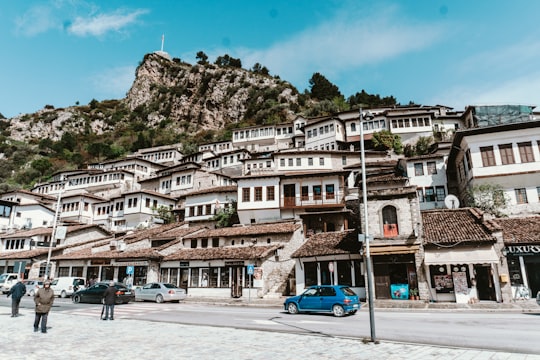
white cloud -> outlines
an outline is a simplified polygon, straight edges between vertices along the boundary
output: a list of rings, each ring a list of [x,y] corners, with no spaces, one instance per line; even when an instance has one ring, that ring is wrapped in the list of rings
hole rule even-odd
[[[52,29],[60,29],[61,26],[56,19],[54,11],[50,8],[45,6],[35,6],[26,11],[23,15],[18,17],[14,20],[15,24],[15,33],[27,36],[34,36]]]
[[[284,42],[276,44],[265,50],[238,49],[238,52],[246,68],[257,62],[269,68],[273,74],[277,74],[293,82],[301,81],[310,77],[314,71],[318,71],[329,77],[335,77],[365,65],[384,61],[408,53],[421,50],[433,44],[442,34],[442,27],[438,25],[424,24],[408,24],[395,10],[391,8],[384,11],[373,14],[353,9],[346,13],[340,12],[326,22],[296,35]]]
[[[98,94],[101,99],[114,98],[114,99],[123,98],[134,82],[136,67],[132,66],[127,66],[123,67],[119,67],[108,69],[98,74],[94,75],[91,81]]]
[[[101,36],[111,31],[120,31],[127,26],[137,21],[137,18],[148,12],[145,10],[136,10],[128,13],[117,12],[110,14],[101,14],[89,17],[76,17],[74,21],[68,26],[67,31],[77,36]]]

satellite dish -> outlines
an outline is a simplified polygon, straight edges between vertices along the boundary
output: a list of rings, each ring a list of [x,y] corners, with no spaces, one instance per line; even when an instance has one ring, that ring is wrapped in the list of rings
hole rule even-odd
[[[449,209],[454,209],[459,208],[460,202],[459,204],[459,199],[454,195],[450,194],[446,196],[444,200],[445,206]]]

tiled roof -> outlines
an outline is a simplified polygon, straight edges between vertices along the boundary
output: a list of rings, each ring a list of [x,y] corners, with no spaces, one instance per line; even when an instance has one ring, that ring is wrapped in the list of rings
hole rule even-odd
[[[224,247],[210,248],[182,249],[172,254],[166,256],[163,260],[211,260],[215,259],[234,260],[248,260],[265,258],[273,254],[275,250],[279,249],[283,245],[273,245],[271,246],[243,246],[235,247],[237,246]]]
[[[163,257],[153,248],[148,248],[136,250],[128,251],[111,250],[92,253],[92,250],[88,248],[75,252],[64,254],[59,255],[52,258],[54,260],[64,260],[87,259],[127,259],[125,258],[134,259],[154,259],[158,260]]]
[[[198,195],[212,193],[232,192],[236,192],[237,190],[237,186],[219,186],[215,187],[211,187],[187,193],[186,195],[189,196],[194,195]]]
[[[38,227],[28,230],[18,231],[11,234],[0,234],[0,238],[10,239],[11,238],[28,238],[33,236],[42,235],[48,235],[52,234],[52,227]],[[91,228],[97,228],[106,234],[110,234],[110,232],[103,228],[97,225],[91,224],[78,224],[76,225],[71,225],[67,226],[67,233],[69,234]]]
[[[17,251],[13,251],[7,252],[0,254],[0,259],[25,259],[38,257],[43,256],[48,254],[48,248],[34,248],[36,249],[29,250]],[[58,252],[59,250],[55,248],[53,248],[52,252]]]
[[[330,232],[314,234],[297,250],[290,256],[294,258],[329,255],[346,254],[353,253],[358,254],[361,247],[356,231],[346,231],[342,232]]]
[[[471,208],[463,208],[459,209],[445,209],[422,211],[424,244],[451,244],[469,242],[492,242],[496,240],[492,235],[492,231],[498,231],[501,229],[492,221],[483,221],[482,214],[479,210]]]
[[[199,232],[195,234],[185,236],[186,239],[200,238],[221,237],[247,236],[254,235],[273,234],[288,233],[292,233],[301,226],[292,222],[280,222],[282,223],[259,224],[243,226],[239,226],[215,229],[210,229]]]
[[[540,243],[540,216],[532,216],[534,217],[516,218],[506,218],[496,219],[495,222],[502,228],[504,243]]]
[[[124,240],[125,244],[129,244],[143,240],[161,236],[162,235],[169,234],[165,236],[176,236],[175,233],[183,234],[185,230],[187,234],[191,231],[183,229],[188,229],[183,222],[181,223],[174,223],[153,227],[146,229],[139,229],[117,238],[117,240]]]

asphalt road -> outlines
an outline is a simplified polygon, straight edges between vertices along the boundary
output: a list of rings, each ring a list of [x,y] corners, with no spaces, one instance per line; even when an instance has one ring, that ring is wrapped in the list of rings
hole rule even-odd
[[[540,343],[537,339],[540,327],[540,312],[530,313],[495,311],[491,312],[459,311],[416,311],[410,310],[375,311],[375,326],[377,339],[425,344],[536,354],[540,354]],[[312,334],[364,339],[370,337],[370,324],[368,311],[364,308],[355,315],[341,318],[320,314],[306,314],[290,315],[278,307],[230,306],[213,306],[195,303],[163,304],[136,302],[125,305],[116,306],[116,318],[136,319],[157,322],[185,324],[291,333]],[[78,315],[99,317],[101,306],[97,304],[73,304],[70,299],[56,298],[53,310]],[[20,305],[26,308],[34,308],[31,297],[26,297]],[[10,299],[0,296],[0,306],[10,306]]]

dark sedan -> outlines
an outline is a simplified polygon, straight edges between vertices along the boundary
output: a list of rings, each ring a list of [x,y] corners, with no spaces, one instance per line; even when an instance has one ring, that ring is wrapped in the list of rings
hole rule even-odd
[[[102,303],[103,294],[110,284],[107,282],[99,282],[85,289],[75,292],[72,296],[72,300],[74,303],[78,303],[82,302],[87,303]],[[120,283],[115,283],[116,290],[116,304],[126,304],[135,301],[135,296],[133,291],[127,288],[124,284]]]

